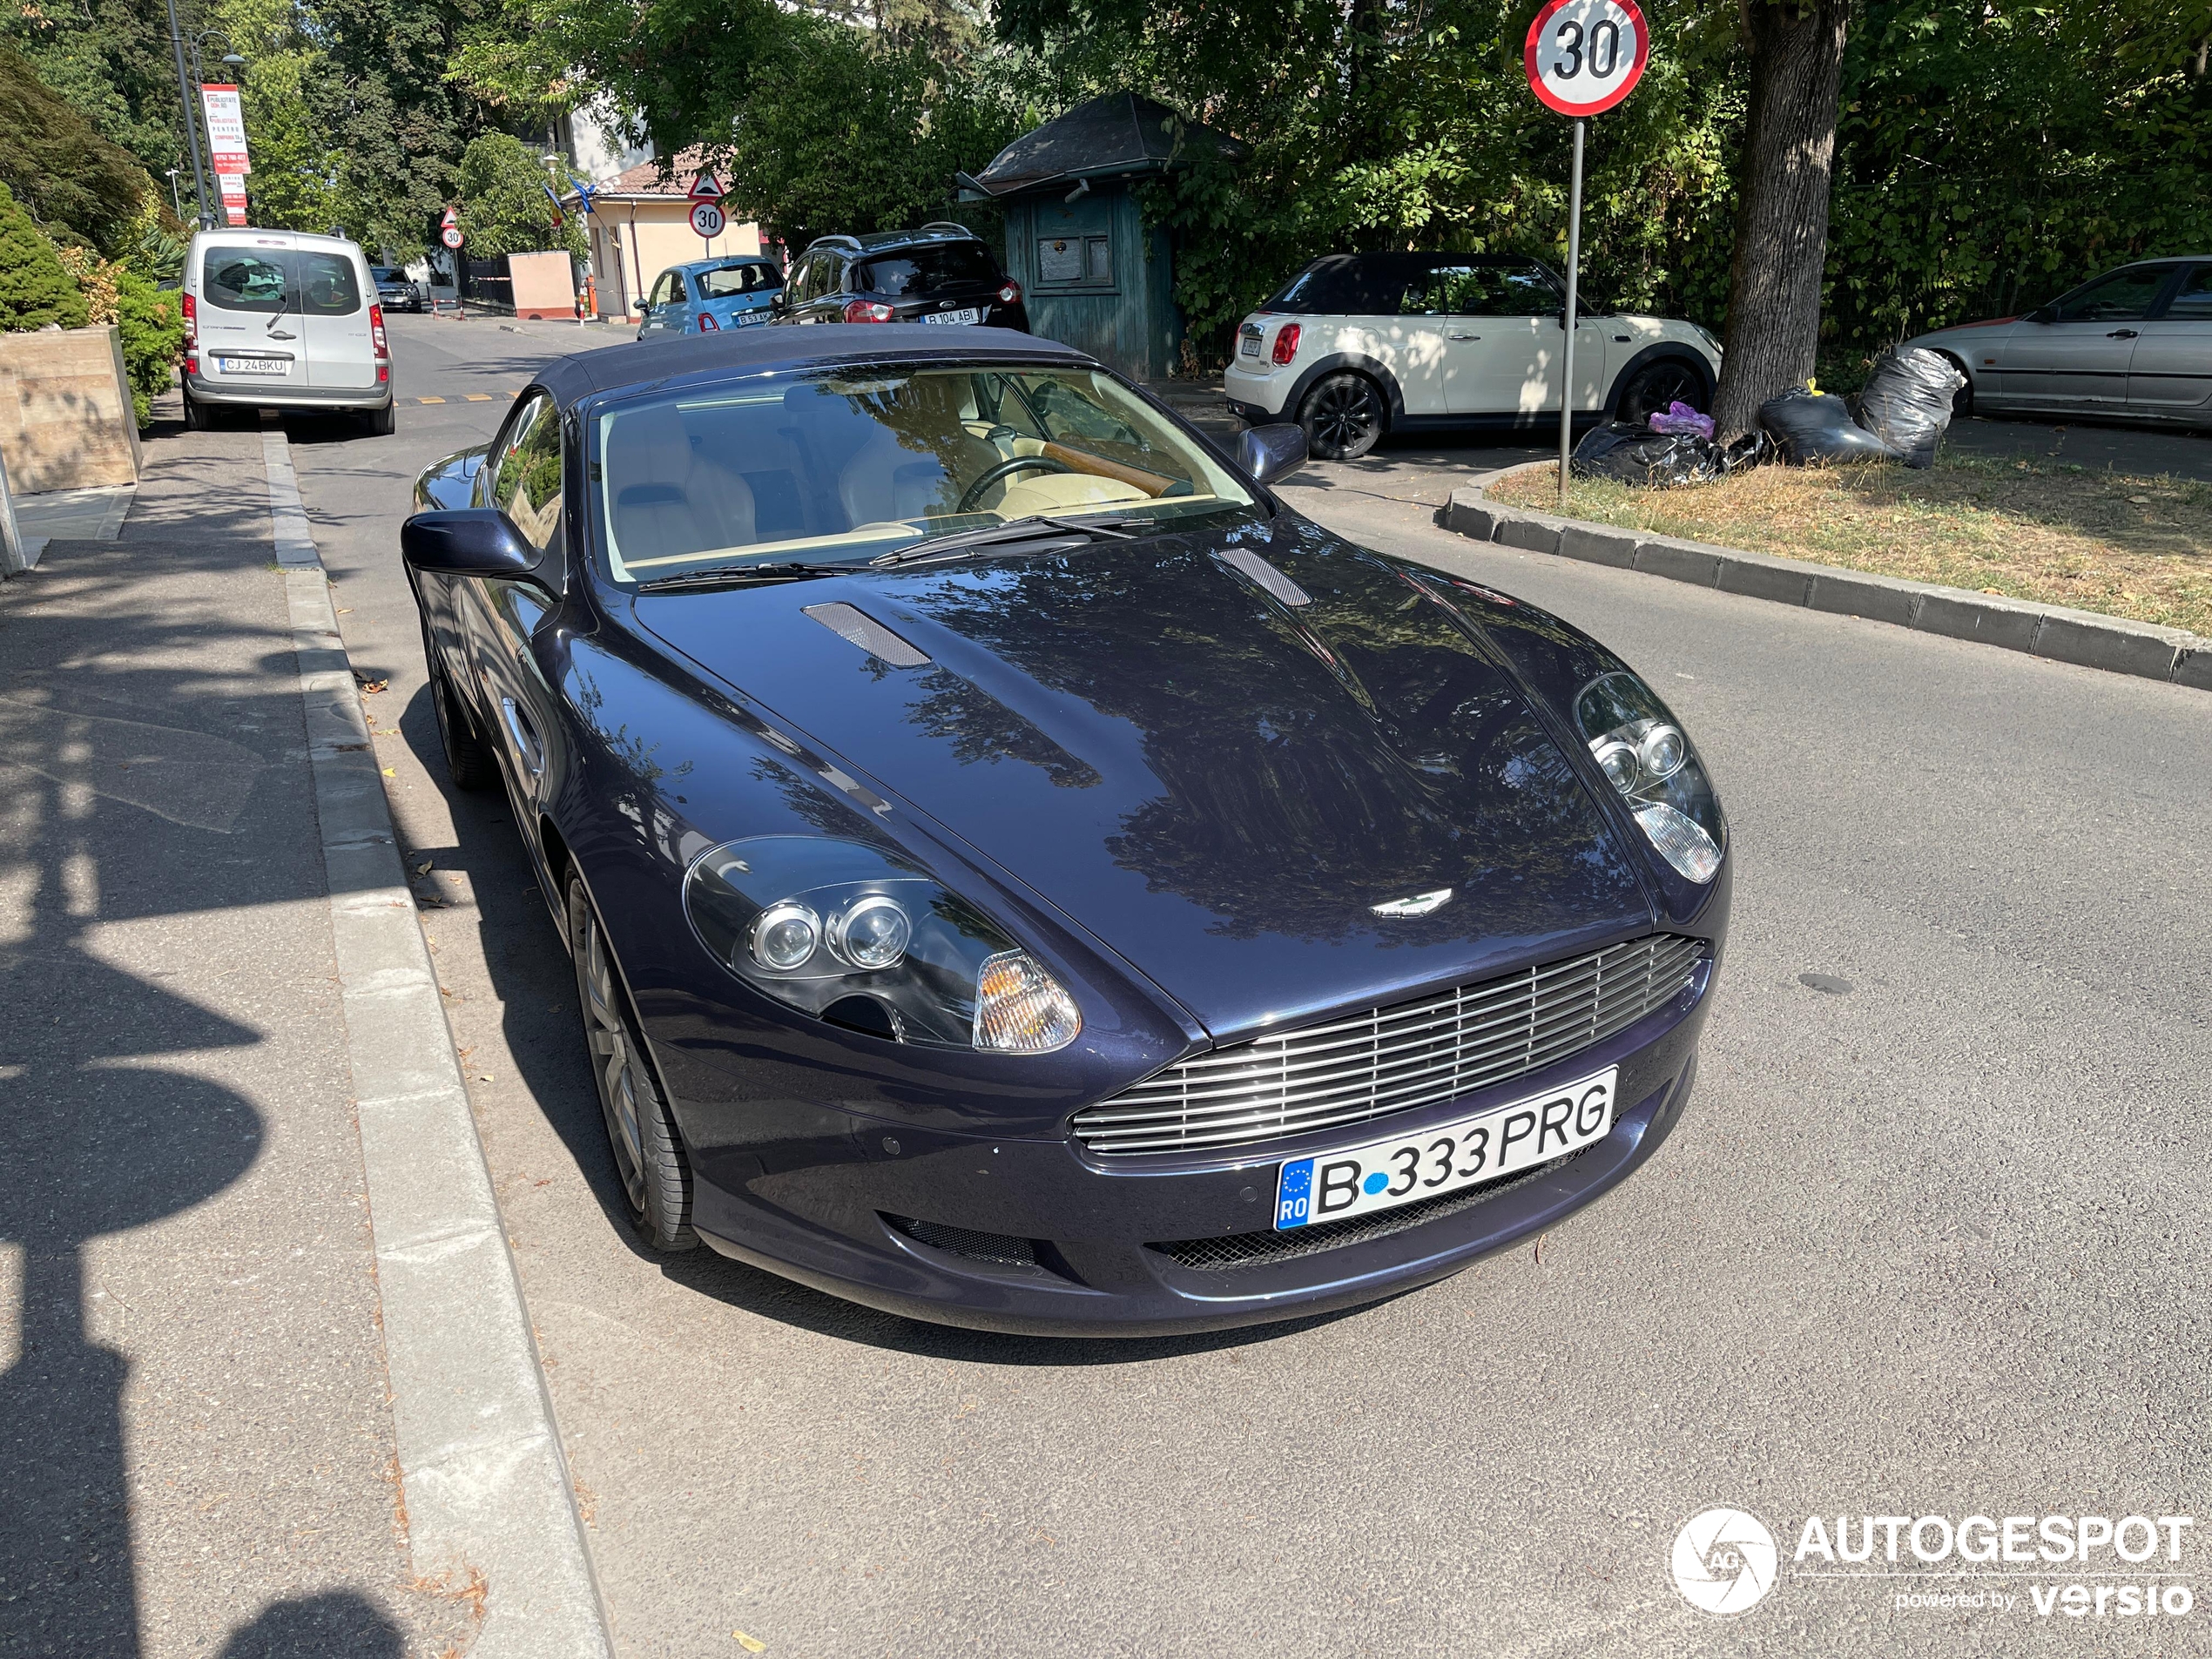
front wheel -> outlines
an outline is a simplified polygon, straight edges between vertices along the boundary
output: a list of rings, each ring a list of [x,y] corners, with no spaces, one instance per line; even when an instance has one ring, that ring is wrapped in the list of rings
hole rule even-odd
[[[589,1053],[617,1175],[631,1222],[651,1247],[668,1251],[693,1248],[699,1242],[689,1222],[691,1181],[687,1156],[652,1069],[599,918],[580,878],[571,874],[566,889],[567,920]]]
[[[472,718],[450,685],[426,618],[421,626],[429,691],[435,715],[448,777],[456,789],[469,792],[487,789],[497,781],[496,759],[476,733]]]
[[[1624,384],[1615,404],[1615,420],[1638,427],[1646,426],[1651,415],[1667,410],[1677,401],[1703,414],[1710,411],[1710,397],[1703,378],[1688,364],[1675,359],[1663,359],[1639,368]]]
[[[1372,449],[1386,426],[1386,410],[1379,391],[1364,374],[1342,371],[1325,377],[1312,388],[1298,412],[1298,423],[1305,432],[1310,454],[1323,460],[1355,460]]]

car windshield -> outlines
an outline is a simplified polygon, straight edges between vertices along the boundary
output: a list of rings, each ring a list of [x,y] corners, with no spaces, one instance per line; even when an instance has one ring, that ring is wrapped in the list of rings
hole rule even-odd
[[[859,289],[894,298],[923,297],[955,288],[998,284],[1002,280],[995,261],[987,248],[978,242],[954,242],[909,248],[894,255],[868,260],[859,266]]]
[[[1031,516],[1109,514],[1177,523],[1251,509],[1253,498],[1207,451],[1106,374],[1078,367],[887,368],[778,374],[618,405],[597,419],[604,571],[623,585],[717,566],[786,561],[862,563],[938,536]]]
[[[696,280],[703,298],[714,299],[778,289],[783,286],[781,277],[772,266],[749,263],[714,268],[697,274]]]
[[[372,278],[378,283],[403,284],[408,280],[404,270],[392,267],[372,267]]]

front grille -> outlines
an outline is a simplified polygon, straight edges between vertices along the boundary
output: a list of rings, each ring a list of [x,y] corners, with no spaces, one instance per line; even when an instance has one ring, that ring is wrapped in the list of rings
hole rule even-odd
[[[1410,1003],[1382,1008],[1195,1056],[1074,1116],[1073,1131],[1088,1149],[1105,1155],[1237,1147],[1344,1125],[1447,1101],[1525,1075],[1592,1047],[1676,999],[1689,984],[1707,949],[1701,939],[1656,934]]]
[[[1503,1181],[1442,1195],[1381,1211],[1284,1231],[1268,1231],[1156,1244],[1148,1246],[1193,1271],[1212,1271],[1271,1264],[1386,1237],[1494,1199],[1531,1181],[1555,1174],[1591,1149],[1584,1148]]]

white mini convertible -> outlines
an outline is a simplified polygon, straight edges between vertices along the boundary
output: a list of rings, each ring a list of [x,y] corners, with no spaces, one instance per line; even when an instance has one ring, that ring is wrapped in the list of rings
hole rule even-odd
[[[1305,430],[1310,452],[1325,459],[1352,459],[1366,454],[1386,432],[1458,427],[1556,425],[1561,405],[1565,287],[1557,273],[1531,258],[1507,255],[1391,253],[1328,255],[1312,262],[1241,325],[1224,385],[1231,410],[1252,425],[1295,421]],[[1578,300],[1574,407],[1579,415],[1638,422],[1676,401],[1708,411],[1719,372],[1720,342],[1695,323],[1649,316],[1594,314]]]

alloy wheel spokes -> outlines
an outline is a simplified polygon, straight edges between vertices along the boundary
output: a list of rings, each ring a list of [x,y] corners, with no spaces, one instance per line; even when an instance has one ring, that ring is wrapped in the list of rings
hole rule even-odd
[[[610,961],[596,917],[587,916],[585,923],[584,974],[591,1048],[597,1061],[598,1080],[610,1117],[613,1120],[621,1177],[635,1199],[642,1190],[642,1138],[633,1050],[617,1002]]]

